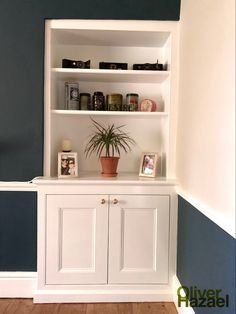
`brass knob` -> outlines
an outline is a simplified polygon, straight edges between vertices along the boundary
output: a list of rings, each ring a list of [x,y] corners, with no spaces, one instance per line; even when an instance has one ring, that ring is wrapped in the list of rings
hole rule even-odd
[[[106,202],[106,200],[105,199],[101,199],[101,204],[105,204]]]
[[[117,204],[118,202],[117,198],[116,200],[115,198],[113,201],[113,204]]]

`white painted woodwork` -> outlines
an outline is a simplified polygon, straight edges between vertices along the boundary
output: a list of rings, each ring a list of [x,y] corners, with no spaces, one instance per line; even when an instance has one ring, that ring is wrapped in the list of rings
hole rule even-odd
[[[110,205],[109,228],[109,283],[168,283],[168,252],[169,230],[169,196],[122,195],[112,195]],[[118,200],[117,204],[113,204],[114,200]]]
[[[152,118],[156,119],[158,117],[167,117],[169,113],[165,112],[144,112],[136,111],[138,112],[116,111],[111,112],[107,111],[97,111],[77,110],[52,110],[53,115],[54,114],[65,115],[84,115],[96,117],[97,116],[108,116],[106,117],[113,116],[124,116],[128,117],[132,120],[132,117],[138,118],[138,117],[151,119]]]
[[[60,150],[62,138],[71,138],[74,151],[78,151],[79,172],[90,171],[100,171],[96,156],[86,159],[84,155],[84,151],[91,129],[90,113],[79,112],[73,113],[64,111],[65,95],[65,82],[71,80],[79,83],[80,92],[88,92],[92,95],[96,91],[102,91],[105,95],[113,93],[122,93],[124,102],[127,93],[138,93],[140,101],[146,98],[153,99],[157,104],[157,112],[152,115],[148,113],[135,113],[127,112],[115,113],[111,112],[101,113],[90,112],[97,121],[104,124],[111,123],[118,125],[126,125],[125,129],[135,139],[136,144],[131,153],[126,155],[122,153],[118,171],[138,173],[141,154],[145,151],[155,151],[163,153],[163,164],[161,176],[175,178],[175,162],[176,106],[177,102],[178,44],[178,22],[142,21],[112,21],[90,20],[47,20],[45,28],[45,108],[44,176],[57,176],[57,154]],[[161,63],[166,63],[169,71],[135,71],[131,69],[134,63],[155,63],[157,59]],[[78,60],[91,60],[91,69],[65,69],[61,68],[63,58]],[[99,61],[128,62],[129,70],[99,70]]]
[[[121,195],[100,196],[96,195],[47,195],[46,216],[47,228],[46,243],[46,284],[53,284],[118,283],[168,283],[168,250],[169,228],[169,196]],[[107,260],[109,256],[108,277],[107,279]],[[110,250],[107,252],[108,241]],[[108,239],[108,226],[109,228],[109,242]]]
[[[79,69],[57,68],[52,68],[52,75],[54,75],[58,78],[63,79],[69,78],[73,78],[77,79],[79,77],[80,81],[92,82],[96,81],[107,82],[116,82],[151,83],[155,82],[156,83],[161,83],[165,81],[169,76],[170,72],[168,71],[154,71],[132,70],[116,70],[94,69]]]
[[[34,179],[33,183],[38,187],[38,259],[37,263],[38,277],[37,288],[34,294],[34,302],[122,302],[155,301],[172,301],[172,278],[176,273],[176,244],[177,222],[177,198],[175,190],[175,181],[156,178],[152,179],[129,175],[120,175],[116,178],[105,179],[94,173],[86,173],[81,177],[71,180],[44,177]],[[119,263],[115,258],[114,249],[119,245],[117,235],[121,231],[120,211],[119,207],[124,207],[126,217],[125,221],[126,227],[123,232],[126,243],[125,258],[126,265],[138,268],[136,275],[116,271]],[[94,210],[96,210],[97,230],[94,246],[92,242],[92,223]],[[91,255],[95,247],[95,265],[99,273],[91,271]],[[122,277],[121,283],[112,282],[111,274]],[[65,227],[61,224],[60,213],[65,215]],[[143,267],[149,267],[151,277],[143,272]],[[153,261],[155,257],[157,262],[157,272],[153,271]],[[60,258],[64,256],[63,264],[64,268],[60,270]],[[134,245],[136,249],[134,256],[129,255]],[[115,198],[119,201],[116,205],[112,203]],[[144,257],[139,261],[135,261],[140,255]],[[100,204],[102,199],[106,200],[105,204]],[[157,274],[162,269],[164,275]],[[156,238],[156,257],[154,255]],[[133,207],[134,211],[125,211]],[[136,222],[132,229],[132,220]],[[140,240],[140,228],[143,236]],[[59,242],[63,237],[64,243]],[[124,205],[125,201],[129,206]],[[120,247],[118,251],[123,251]],[[75,248],[80,247],[79,251]]]
[[[178,94],[178,22],[154,21],[89,20],[47,20],[45,26],[45,42],[44,127],[44,177],[33,180],[38,189],[38,282],[34,298],[34,302],[93,302],[172,301],[172,278],[176,270],[177,199],[175,189],[175,153],[176,113]],[[91,116],[103,124],[125,125],[125,130],[137,141],[130,154],[121,154],[117,178],[104,178],[100,176],[100,165],[96,156],[86,159],[84,155],[84,149],[92,130]],[[157,102],[157,112],[102,112],[68,111],[64,110],[64,89],[65,81],[78,81],[80,92],[102,91],[104,95],[114,93],[122,93],[124,101],[127,93],[138,93],[140,101],[145,98],[150,98]],[[78,162],[79,176],[73,179],[57,179],[57,155],[61,148],[61,141],[66,138],[71,140],[73,151],[78,152]],[[138,177],[141,153],[154,151],[162,153],[162,171],[157,178]],[[131,66],[135,63],[154,63],[158,61],[167,65],[168,71],[134,71]],[[87,61],[91,59],[91,69],[61,69],[62,58]],[[99,70],[99,61],[126,62],[130,65],[127,71]],[[118,204],[113,204],[114,199],[118,200]],[[101,199],[105,199],[105,204],[101,204]]]
[[[4,181],[0,181],[0,191],[27,191],[31,192],[32,191],[36,192],[37,190],[37,186],[31,182],[19,182],[13,181],[8,182]]]
[[[107,247],[108,225],[108,217],[107,196],[104,204],[101,204],[102,197],[92,195],[88,196],[78,195],[47,195],[46,216],[47,233],[46,240],[46,283],[49,284],[63,283],[68,284],[107,283]]]
[[[25,271],[21,272],[16,271],[10,272],[4,271],[0,271],[0,298],[32,298],[34,295],[37,285],[37,272],[29,272]]]

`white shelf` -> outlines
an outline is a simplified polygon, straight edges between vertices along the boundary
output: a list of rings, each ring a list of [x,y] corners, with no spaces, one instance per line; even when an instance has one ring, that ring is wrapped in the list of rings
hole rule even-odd
[[[56,78],[67,79],[76,79],[82,81],[110,82],[123,82],[146,83],[161,83],[165,81],[169,77],[170,73],[169,71],[153,71],[131,70],[114,70],[92,69],[84,69],[52,68],[52,73],[58,77]]]
[[[112,21],[110,20],[90,20],[89,25],[87,20],[55,20],[50,22],[53,35],[53,44],[68,45],[77,45],[110,46],[125,47],[129,46],[138,47],[163,47],[168,39],[174,26],[173,22],[165,22],[166,25],[163,28],[163,22],[159,21],[129,21],[127,26],[127,20]]]
[[[134,112],[122,111],[96,111],[86,110],[88,111],[80,110],[52,110],[53,115],[54,114],[61,115],[67,115],[96,116],[119,116],[134,117],[151,118],[164,117],[168,117],[168,113],[164,112],[144,112],[138,111]]]

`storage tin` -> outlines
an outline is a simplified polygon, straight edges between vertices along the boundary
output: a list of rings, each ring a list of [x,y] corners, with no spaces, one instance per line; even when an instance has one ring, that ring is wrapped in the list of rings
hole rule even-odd
[[[78,110],[79,108],[79,84],[75,82],[66,82],[65,85],[65,109],[68,110]]]
[[[95,92],[94,93],[92,99],[92,109],[95,110],[105,110],[105,98],[102,92],[98,91],[97,91]]]
[[[110,111],[120,111],[122,110],[123,98],[122,94],[109,94],[106,99],[107,101],[106,100],[107,106],[107,110]]]
[[[138,111],[138,103],[139,95],[135,93],[130,93],[126,95],[126,110],[129,111]]]
[[[79,106],[80,110],[91,110],[91,95],[88,93],[80,93]]]

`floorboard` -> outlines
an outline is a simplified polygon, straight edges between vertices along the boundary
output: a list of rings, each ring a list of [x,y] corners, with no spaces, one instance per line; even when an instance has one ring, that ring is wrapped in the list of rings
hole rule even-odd
[[[34,304],[32,299],[0,299],[0,313],[3,314],[177,314],[177,312],[174,303],[170,302],[143,303],[112,303],[80,304],[77,303],[69,304],[62,303],[58,304]]]

